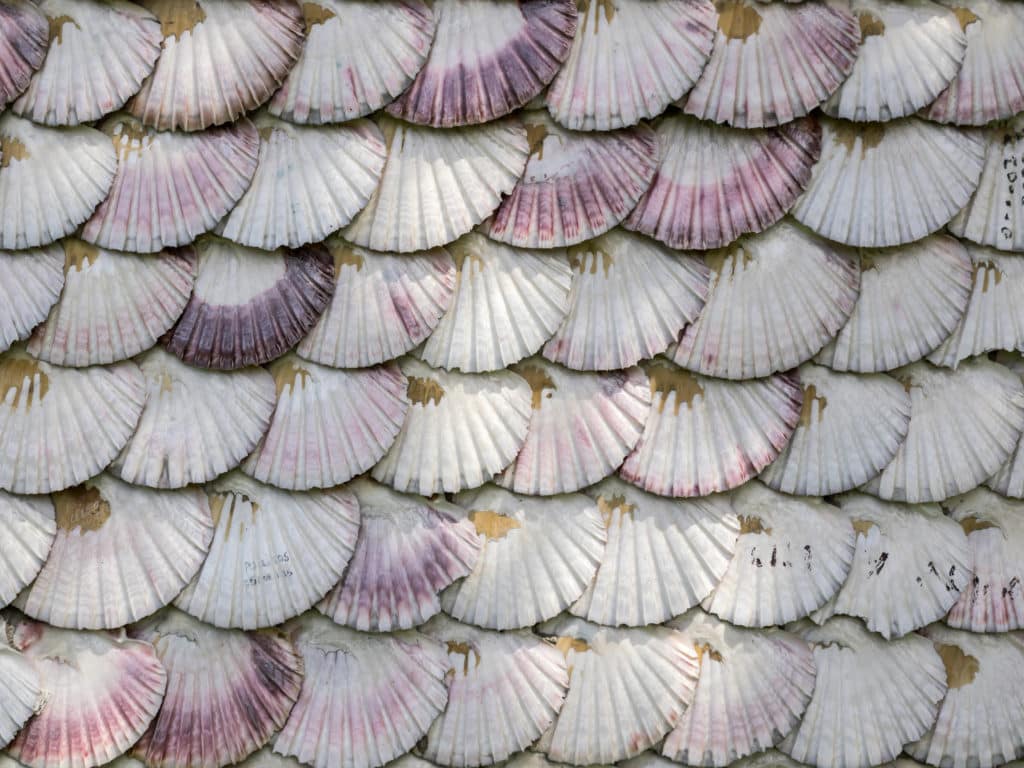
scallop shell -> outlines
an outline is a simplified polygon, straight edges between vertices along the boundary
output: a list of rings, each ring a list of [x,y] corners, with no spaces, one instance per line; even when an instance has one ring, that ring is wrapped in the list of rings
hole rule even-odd
[[[948,88],[942,92],[924,113],[931,121],[964,125],[982,125],[997,119],[1005,119],[1024,109],[1024,10],[1017,3],[1004,0],[941,0],[942,4],[952,9],[967,35],[967,51],[961,69]]]
[[[924,735],[933,724],[947,687],[943,660],[927,639],[914,634],[887,641],[867,631],[858,620],[836,617],[821,627],[810,625],[802,628],[799,633],[813,645],[817,673],[813,696],[801,721],[779,748],[795,759],[813,765],[829,765],[838,768],[868,768],[894,759],[901,753],[903,745]]]
[[[291,493],[267,486],[234,471],[206,487],[215,528],[214,537],[208,557],[194,580],[175,601],[176,606],[204,622],[223,628],[255,629],[277,625],[309,609],[339,581],[355,547],[359,524],[358,504],[353,494],[341,488],[323,492]]]
[[[648,494],[611,477],[586,492],[596,500],[607,531],[607,545],[595,578],[580,598],[569,609],[571,613],[606,626],[641,626],[661,623],[686,611],[708,596],[724,575],[734,551],[740,525],[726,496],[715,496],[691,500],[669,500]]]
[[[195,576],[207,555],[214,534],[207,497],[199,490],[157,491],[127,485],[105,473],[77,487],[54,495],[57,535],[45,564],[35,581],[19,595],[16,605],[29,616],[52,625],[72,629],[114,629],[139,620],[169,604]]]
[[[597,503],[578,493],[545,498],[518,496],[495,486],[457,495],[456,502],[465,509],[483,544],[483,549],[471,574],[447,589],[442,596],[442,609],[449,615],[461,621],[485,628],[503,630],[530,626],[553,617],[577,600],[594,577],[603,556],[607,532]]]
[[[656,4],[635,0],[578,0],[579,18],[571,51],[565,64],[548,89],[546,99],[549,111],[556,121],[569,129],[605,131],[637,124],[642,119],[656,116],[693,87],[711,54],[714,35],[714,6],[710,0],[665,0]]]
[[[372,470],[373,478],[398,490],[429,496],[441,492],[451,493],[481,485],[511,463],[526,440],[531,412],[531,388],[528,382],[508,370],[485,374],[465,374],[434,369],[412,358],[404,358],[398,365],[408,381],[407,396],[411,404],[397,439],[384,457]]]
[[[850,7],[860,26],[863,42],[852,71],[840,87],[821,107],[829,116],[858,121],[886,121],[910,115],[931,103],[957,75],[967,52],[967,37],[955,13],[931,0],[852,0]]]
[[[33,581],[45,563],[57,532],[54,507],[51,500],[45,496],[17,496],[0,491],[0,607],[10,604],[22,589]],[[13,737],[13,733],[5,739],[0,727],[0,744],[6,743]]]
[[[10,107],[15,114],[46,125],[75,125],[92,122],[121,107],[139,90],[143,81],[152,71],[161,53],[161,32],[159,22],[152,13],[131,2],[97,3],[86,0],[41,0],[39,7],[49,23],[49,48],[42,66],[32,77],[27,89]]]
[[[1024,449],[1020,441],[1011,455],[997,473],[985,481],[985,485],[1004,496],[1015,498],[1024,498]],[[1019,376],[1024,376],[1024,357],[1017,353],[996,352],[994,356],[995,360]]]
[[[820,623],[834,614],[845,614],[863,619],[868,629],[887,639],[902,636],[942,618],[956,602],[970,581],[973,570],[972,553],[962,527],[946,516],[938,505],[909,505],[881,501],[859,493],[840,496],[837,501],[857,533],[856,549],[850,574],[835,597],[811,618]]]
[[[421,750],[422,755],[434,764],[462,768],[492,765],[526,749],[551,726],[563,704],[569,685],[569,675],[563,653],[527,630],[512,632],[497,632],[468,627],[440,616],[432,620],[423,630],[426,635],[446,644],[451,681],[447,709],[431,726]]]
[[[498,208],[503,196],[512,192],[526,165],[529,147],[525,128],[514,118],[457,130],[444,130],[406,124],[380,115],[376,120],[384,135],[388,154],[380,184],[367,205],[344,231],[344,237],[354,244],[379,251],[396,252],[420,251],[453,242],[489,216]]]
[[[681,366],[709,376],[732,379],[747,379],[787,370],[813,357],[839,332],[853,310],[859,291],[859,262],[851,251],[821,239],[787,220],[758,235],[742,239],[730,247],[706,257],[713,270],[710,295],[701,315],[687,327],[671,356]]]
[[[651,129],[642,125],[614,132],[579,132],[566,130],[550,119],[546,112],[527,112],[524,119],[530,143],[530,155],[523,177],[490,219],[481,226],[481,231],[493,239],[524,248],[548,248],[574,245],[601,235],[625,219],[650,186],[658,164],[659,139]]]
[[[5,629],[13,647],[25,654],[39,672],[42,692],[42,706],[8,748],[9,755],[29,768],[92,768],[107,763],[127,751],[145,731],[161,706],[166,684],[166,674],[150,644],[102,632],[81,632],[59,629],[15,616]]]
[[[326,250],[318,246],[296,250],[261,251],[212,237],[204,237],[197,244],[198,256],[195,287],[191,298],[178,322],[164,338],[166,348],[188,364],[208,368],[230,370],[264,363],[283,355],[313,327],[331,301],[334,287],[331,259]]]
[[[1024,389],[1020,378],[1001,366],[983,358],[963,362],[956,372],[936,368],[922,361],[894,372],[912,397],[912,417],[908,435],[893,461],[863,489],[884,499],[913,503],[939,501],[972,489],[998,470],[1014,451],[1024,425]]]
[[[667,350],[686,324],[695,321],[704,305],[708,292],[709,271],[699,258],[674,252],[660,244],[619,229],[614,229],[590,242],[568,249],[570,264],[574,272],[569,298],[569,312],[561,327],[543,348],[543,356],[575,370],[621,370]]]
[[[5,107],[28,87],[33,74],[43,63],[46,56],[49,42],[49,26],[48,21],[35,0],[8,0],[0,6],[0,108]]]
[[[26,249],[49,244],[71,233],[90,217],[94,210],[106,197],[114,177],[117,163],[115,150],[102,132],[85,126],[73,128],[46,128],[7,113],[0,119],[0,249]]]
[[[319,241],[348,224],[367,203],[380,181],[386,157],[384,141],[380,131],[370,120],[360,120],[336,126],[309,127],[293,125],[261,113],[255,120],[260,136],[259,163],[251,185],[217,229],[219,234],[242,245],[269,250],[284,246],[293,248]]]
[[[953,332],[965,311],[971,294],[972,263],[966,248],[952,237],[935,235],[909,245],[879,250],[861,250],[861,293],[849,319],[838,335],[814,360],[835,370],[867,373],[891,370],[918,360],[934,349]]]
[[[803,402],[796,430],[777,459],[760,473],[760,479],[771,488],[787,493],[810,496],[831,495],[856,488],[875,476],[891,462],[909,432],[911,414],[911,398],[898,381],[882,374],[856,374],[835,373],[821,366],[806,363],[798,369],[799,381],[803,388]]]
[[[474,231],[447,247],[457,265],[455,295],[447,311],[417,355],[431,366],[471,373],[502,369],[536,352],[559,328],[569,309],[568,295],[573,274],[563,252],[548,253],[520,250],[492,241]]]
[[[967,537],[973,560],[973,576],[969,586],[963,590],[945,620],[949,626],[974,632],[1002,632],[1024,628],[1024,560],[1020,557],[1024,549],[1024,503],[1005,499],[986,489],[978,488],[963,496],[952,500],[947,505],[951,518],[959,523]]]
[[[364,631],[392,631],[411,628],[424,623],[441,610],[440,591],[471,572],[483,546],[475,527],[464,510],[441,499],[430,499],[398,493],[367,479],[358,479],[348,486],[359,501],[361,522],[357,544],[342,581],[316,607],[337,623]]]
[[[643,434],[618,473],[622,478],[652,493],[678,497],[702,496],[736,487],[746,482],[777,458],[790,439],[801,418],[802,391],[797,380],[789,375],[778,375],[760,380],[730,381],[708,378],[680,369],[665,359],[657,359],[647,366],[652,399]]]
[[[135,432],[109,470],[129,483],[167,489],[205,483],[235,467],[253,450],[268,428],[275,406],[276,392],[273,377],[260,367],[228,372],[206,371],[188,366],[160,348],[155,348],[137,361],[146,378],[148,398]]]
[[[376,768],[406,753],[425,735],[432,722],[444,711],[449,695],[444,681],[449,665],[443,645],[415,631],[388,635],[369,635],[335,625],[325,617],[309,614],[292,624],[290,633],[304,660],[305,677],[300,698],[274,744],[275,753],[293,756],[313,768]]]
[[[131,637],[152,643],[169,676],[165,701],[155,721],[131,752],[149,768],[214,768],[238,762],[265,745],[286,721],[302,687],[302,658],[287,639],[279,634],[219,629],[202,623],[172,608],[131,629]]]
[[[64,251],[58,244],[28,251],[0,251],[0,352],[7,351],[15,342],[27,338],[33,329],[44,320],[58,300],[64,283]],[[0,15],[4,8],[0,4]]]
[[[760,232],[779,221],[799,196],[811,178],[811,169],[821,153],[821,129],[813,119],[798,120],[776,129],[744,130],[715,125],[682,114],[667,116],[659,121],[657,129],[661,158],[653,184],[624,223],[625,227],[651,236],[674,248],[705,250],[725,246],[744,234]]]
[[[538,632],[551,636],[556,648],[565,655],[569,672],[569,692],[552,731],[547,754],[553,760],[580,766],[615,762],[638,754],[656,743],[673,728],[693,699],[699,671],[698,654],[681,633],[659,626],[628,629],[605,628],[572,617],[561,617],[540,626]]]
[[[36,709],[41,703],[41,694],[39,674],[31,661],[12,648],[8,647],[5,638],[0,641],[0,747],[9,744],[34,713]],[[0,754],[0,766],[4,766],[4,756]],[[0,619],[0,627],[4,626]]]
[[[778,630],[752,630],[729,626],[697,608],[671,623],[696,648],[700,671],[694,699],[676,726],[666,738],[660,751],[667,757],[690,766],[726,766],[741,758],[771,747],[798,725],[814,691],[816,670],[812,650],[798,636]]]
[[[367,115],[385,106],[409,86],[426,61],[435,32],[435,16],[429,4],[421,0],[320,0],[302,4],[307,32],[305,44],[298,61],[267,106],[271,114],[298,124],[321,124],[346,121]]]
[[[186,307],[193,289],[195,258],[191,252],[167,253],[146,256],[109,251],[70,237],[63,241],[65,280],[61,296],[45,321],[36,328],[27,344],[27,351],[36,358],[56,365],[78,367],[112,363],[130,358],[153,347],[164,333],[173,326]]]
[[[907,754],[933,765],[993,767],[1024,756],[1024,723],[1019,716],[1024,699],[1024,638],[1018,633],[996,637],[985,636],[946,628],[936,624],[922,631],[934,644],[946,667],[948,691],[939,709],[938,718],[929,733],[919,741],[906,747]]]
[[[232,124],[191,134],[161,131],[145,127],[135,117],[122,113],[107,119],[100,127],[111,139],[118,156],[117,171],[110,192],[83,227],[81,238],[105,248],[143,253],[155,252],[170,247],[187,245],[212,228],[240,201],[256,172],[260,142],[255,126],[244,118]]]
[[[129,361],[111,366],[80,369],[59,368],[32,358],[18,347],[0,357],[0,445],[4,445],[4,459],[0,464],[0,488],[17,493],[37,494],[58,491],[78,484],[97,474],[109,465],[129,439],[138,421],[146,400],[145,380],[138,367]]]
[[[262,482],[290,490],[306,490],[339,485],[368,470],[384,456],[397,437],[410,402],[406,395],[408,383],[396,366],[346,371],[324,367],[289,354],[269,365],[277,386],[277,404],[268,430],[253,452],[241,465],[242,471]]]
[[[640,439],[648,416],[651,394],[646,375],[638,368],[604,374],[574,372],[535,356],[512,369],[531,383],[533,412],[526,441],[516,459],[495,482],[519,494],[548,495],[577,491],[613,474]]]
[[[366,367],[399,357],[415,348],[429,336],[447,310],[453,298],[458,279],[455,264],[447,251],[440,249],[415,254],[401,255],[371,251],[348,244],[339,238],[331,238],[325,244],[334,259],[336,286],[332,302],[317,324],[299,344],[296,351],[304,358],[325,365],[344,368]]]
[[[436,38],[426,62],[411,85],[386,109],[392,116],[414,123],[446,127],[485,123],[513,112],[536,97],[556,75],[569,54],[577,24],[576,4],[571,0],[520,0],[514,3],[494,3],[477,0],[435,0],[433,7],[437,21]]]
[[[1024,268],[1018,256],[1004,254],[989,248],[970,245],[966,247],[973,263],[973,288],[967,308],[958,325],[946,340],[926,358],[935,365],[956,368],[964,359],[997,349],[1014,350],[1024,346]]]
[[[778,3],[756,3],[751,0],[717,0],[718,21],[712,54],[698,81],[685,100],[684,111],[701,119],[742,128],[770,127],[790,122],[809,113],[837,90],[854,68],[860,37],[857,21],[846,5],[812,0],[793,5]]]
[[[193,131],[232,121],[266,101],[284,80],[301,53],[304,38],[302,14],[298,3],[291,0],[271,3],[258,0],[140,0],[159,18],[163,35],[163,50],[154,70],[128,105],[129,110],[146,124],[161,130]]]
[[[856,124],[822,118],[822,153],[807,188],[790,212],[795,218],[823,236],[848,245],[871,248],[894,246],[918,240],[942,228],[968,203],[977,188],[984,164],[985,146],[982,134],[934,124],[913,117],[882,124]]]
[[[840,588],[848,576],[855,552],[855,530],[835,507],[819,499],[787,496],[772,491],[755,481],[747,484],[732,494],[734,509],[740,520],[740,535],[733,558],[724,577],[714,592],[703,603],[704,609],[733,624],[757,627],[780,625],[808,615],[826,603]]]
[[[292,757],[287,757],[275,754],[270,746],[268,746],[254,753],[244,760],[237,764],[241,768],[300,768],[301,764]],[[121,768],[118,766],[111,766],[111,768]],[[417,758],[409,756],[414,760]]]

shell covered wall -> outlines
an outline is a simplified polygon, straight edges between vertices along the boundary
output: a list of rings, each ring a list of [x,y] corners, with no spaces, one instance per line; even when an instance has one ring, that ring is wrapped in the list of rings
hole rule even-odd
[[[0,768],[222,768],[373,768],[605,766],[990,768],[1024,759],[1024,50],[1024,4],[1010,0],[325,0],[300,4],[285,0],[0,0],[0,722]]]

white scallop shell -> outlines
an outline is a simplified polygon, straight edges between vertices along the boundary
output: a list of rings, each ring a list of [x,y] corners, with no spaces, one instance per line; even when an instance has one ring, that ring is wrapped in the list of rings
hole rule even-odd
[[[982,134],[929,123],[914,117],[883,123],[856,124],[822,118],[822,153],[805,191],[790,212],[796,219],[830,240],[861,247],[877,248],[910,243],[942,228],[968,203],[977,188],[984,164],[985,146]]]
[[[145,404],[146,392],[144,377],[135,363],[125,362],[111,366],[82,369],[59,368],[32,358],[16,347],[0,358],[0,443],[3,447],[4,459],[0,464],[0,488],[18,493],[38,494],[61,490],[76,485],[97,474],[110,464],[130,438]]]
[[[570,129],[604,131],[637,124],[642,119],[656,116],[692,88],[711,54],[713,41],[714,7],[710,0],[667,0],[654,4],[636,0],[585,0],[577,3],[580,10],[572,49],[567,60],[547,91],[546,99],[549,111],[556,121]]]
[[[702,261],[693,256],[674,252],[660,244],[620,229],[614,229],[590,242],[569,248],[568,254],[574,274],[569,296],[569,312],[563,324],[543,348],[543,356],[575,370],[618,370],[665,351],[678,336],[683,327],[697,318],[707,297],[709,272]]]
[[[492,214],[499,205],[503,196],[511,192],[524,170],[530,152],[525,129],[514,117],[458,130],[444,130],[410,125],[379,115],[377,122],[384,135],[388,154],[380,184],[364,209],[343,232],[345,238],[355,244],[379,251],[406,252],[425,250],[454,241]]]
[[[359,520],[357,499],[343,488],[322,492],[295,493],[279,490],[234,472],[206,486],[215,528],[211,550],[195,579],[174,602],[176,606],[204,622],[226,628],[253,629],[277,625],[309,609],[339,581],[355,547]]]
[[[449,253],[442,249],[404,255],[377,252],[350,245],[339,238],[331,238],[325,244],[334,258],[336,286],[331,304],[317,324],[295,349],[303,358],[325,365],[344,368],[366,367],[399,357],[415,348],[427,338],[439,322],[451,303],[457,283],[456,267]]]
[[[853,0],[849,6],[859,23],[863,41],[852,71],[840,87],[821,107],[829,116],[858,121],[885,121],[910,115],[931,103],[957,75],[967,52],[967,38],[956,15],[950,10],[930,0]]]
[[[9,0],[0,7],[0,75],[0,107],[5,107],[28,87],[32,74],[44,63],[49,43],[49,28],[48,21],[35,0]]]
[[[596,501],[607,530],[607,544],[596,575],[581,597],[569,609],[571,613],[606,626],[641,626],[661,623],[686,611],[708,596],[724,575],[734,551],[739,525],[727,496],[713,496],[691,500],[670,500],[651,495],[612,477],[586,491]]]
[[[347,486],[359,500],[361,522],[357,544],[342,581],[318,604],[317,609],[339,624],[365,631],[391,631],[410,628],[424,623],[441,610],[440,591],[471,572],[484,544],[464,509],[438,498],[430,499],[398,493],[365,478],[359,478]]]
[[[985,485],[995,491],[1005,496],[1013,498],[1024,498],[1024,449],[1020,440],[1013,452],[997,473],[985,481]],[[1024,357],[1017,353],[996,352],[994,359],[1019,376],[1024,376]]]
[[[408,87],[427,59],[435,31],[435,17],[430,5],[422,0],[320,0],[302,4],[307,31],[305,44],[297,62],[268,104],[268,112],[297,124],[318,124],[342,122],[367,115],[383,107]]]
[[[573,371],[535,356],[512,368],[530,383],[533,394],[533,409],[526,441],[515,460],[495,482],[516,493],[539,495],[574,492],[613,474],[640,439],[648,416],[651,393],[646,374],[638,368],[608,373],[585,373]]]
[[[569,294],[572,272],[563,251],[547,252],[516,249],[473,232],[446,247],[456,263],[456,284],[454,297],[447,311],[417,354],[431,366],[471,373],[502,369],[536,352],[560,327],[569,309]]]
[[[42,703],[39,674],[32,662],[8,645],[5,637],[0,640],[0,747],[8,745]],[[0,754],[0,766],[5,760]],[[0,628],[5,627],[0,619]]]
[[[859,262],[852,252],[818,237],[786,219],[760,234],[742,239],[730,247],[707,256],[713,270],[710,295],[701,315],[686,328],[671,356],[677,364],[706,375],[732,379],[747,379],[787,370],[813,357],[838,333],[854,308],[859,290]]]
[[[932,726],[947,688],[943,661],[928,639],[915,634],[887,641],[867,631],[858,620],[847,618],[833,618],[823,626],[805,625],[798,633],[813,646],[817,672],[814,693],[801,721],[779,748],[798,761],[814,765],[828,765],[837,768],[868,768],[894,759],[901,753],[903,745],[924,735]]]
[[[526,439],[531,411],[531,389],[528,382],[510,371],[501,371],[485,374],[465,374],[434,369],[413,358],[405,358],[398,363],[408,382],[407,396],[411,404],[398,437],[387,454],[371,471],[375,479],[400,491],[430,496],[439,492],[454,492],[479,486],[504,469],[513,461]]]
[[[803,404],[796,430],[777,459],[760,473],[760,479],[771,488],[787,493],[810,496],[831,495],[856,488],[875,476],[891,462],[909,432],[911,414],[911,397],[897,380],[882,374],[861,374],[836,373],[812,363],[805,363],[797,371],[803,390]]]
[[[128,359],[153,347],[161,336],[178,320],[190,298],[195,278],[195,256],[189,252],[143,255],[108,251],[73,238],[62,241],[65,258],[65,280],[60,299],[51,310],[46,320],[35,329],[27,344],[27,351],[36,358],[56,365],[78,367],[111,363]]]
[[[15,342],[27,338],[33,329],[45,319],[53,305],[58,301],[64,282],[64,250],[57,244],[41,249],[34,249],[27,251],[0,251],[0,352],[7,351]]]
[[[553,617],[577,600],[594,577],[603,555],[607,533],[597,502],[581,494],[569,494],[543,498],[516,495],[491,485],[456,496],[456,503],[465,509],[483,544],[483,549],[471,574],[447,589],[442,596],[442,609],[449,615],[461,621],[490,629],[510,629],[530,626]]]
[[[955,372],[922,362],[900,369],[893,374],[909,391],[912,401],[912,418],[907,438],[890,464],[863,488],[867,491],[884,499],[913,503],[938,501],[972,489],[999,470],[1014,450],[1024,428],[1024,388],[1019,377],[1003,367],[983,358],[963,362]]]
[[[51,499],[45,496],[16,496],[0,490],[0,607],[10,604],[22,589],[33,581],[45,563],[56,534],[55,512]],[[0,743],[6,742],[0,730]]]
[[[248,189],[217,229],[219,234],[241,244],[268,250],[283,246],[294,247],[320,241],[349,223],[366,204],[380,181],[386,157],[383,137],[378,127],[368,120],[354,121],[343,125],[310,127],[294,125],[261,113],[254,119],[261,137],[258,166]]]
[[[316,614],[308,614],[290,625],[290,634],[304,660],[305,677],[300,698],[274,744],[275,753],[293,756],[312,768],[376,768],[406,753],[426,734],[432,722],[444,711],[449,696],[444,679],[449,666],[443,645],[415,631],[387,635],[369,635],[335,625],[330,620]]]
[[[831,95],[852,71],[857,56],[860,36],[857,22],[846,4],[809,0],[796,5],[755,3],[750,0],[719,0],[717,31],[710,60],[684,104],[684,111],[701,119],[742,128],[759,128],[783,124],[808,114]]]
[[[797,380],[785,374],[757,380],[731,381],[709,378],[681,369],[660,357],[647,366],[652,398],[643,434],[618,473],[622,478],[648,491],[666,496],[702,496],[736,487],[746,482],[777,458],[791,437],[801,418],[802,391]]]
[[[781,624],[806,616],[826,603],[839,589],[847,578],[855,552],[855,530],[835,507],[819,499],[786,496],[770,490],[755,480],[732,493],[733,505],[741,526],[734,556],[724,577],[716,589],[702,604],[705,609],[734,625],[759,627]]]
[[[108,138],[101,132],[90,127],[62,128],[46,128],[7,113],[0,120],[0,249],[21,249],[47,245],[71,233],[88,218],[107,195],[113,181],[117,165],[116,154]]]
[[[972,281],[972,263],[966,248],[954,238],[943,235],[934,235],[909,245],[886,249],[861,251],[861,284],[859,298],[848,320],[834,340],[814,360],[838,371],[875,372],[891,370],[921,359],[952,333],[966,309],[970,297]]]
[[[304,490],[337,486],[368,470],[383,457],[397,437],[409,404],[406,394],[408,383],[396,366],[347,371],[317,365],[290,354],[271,363],[269,369],[276,379],[277,404],[267,431],[252,453],[241,465],[242,471],[256,479],[283,489]]]
[[[450,678],[449,701],[445,711],[431,726],[420,753],[433,764],[463,768],[492,765],[526,749],[551,726],[563,704],[570,683],[564,654],[529,631],[497,632],[468,627],[439,615],[422,630],[427,635],[446,644]]]

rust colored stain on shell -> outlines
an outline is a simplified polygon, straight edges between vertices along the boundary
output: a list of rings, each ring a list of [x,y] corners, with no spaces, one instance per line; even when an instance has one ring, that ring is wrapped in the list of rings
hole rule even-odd
[[[126,119],[115,126],[121,128],[120,132],[111,134],[112,144],[118,155],[119,160],[125,160],[133,154],[141,155],[143,151],[153,143],[154,138],[151,132],[139,121]]]
[[[582,24],[581,35],[586,32],[586,27],[589,21],[589,10],[593,4],[596,4],[596,9],[595,22],[593,32],[597,34],[601,25],[601,17],[603,13],[605,23],[611,23],[615,16],[617,11],[614,0],[577,0],[577,11]]]
[[[735,245],[729,247],[708,252],[703,257],[706,266],[718,277],[730,277],[746,268],[753,260],[753,256],[747,249],[740,245]]]
[[[878,527],[876,523],[870,520],[854,519],[852,522],[852,527],[857,534],[867,536],[872,528]]]
[[[99,257],[99,251],[97,247],[80,240],[70,238],[63,241],[62,245],[65,255],[64,273],[67,274],[72,271],[80,272],[84,269],[93,265]]]
[[[46,397],[49,387],[49,378],[41,369],[38,362],[27,356],[12,356],[0,362],[0,401],[6,402],[13,389],[14,395],[11,405],[15,409],[23,406],[26,410],[39,403]]]
[[[536,124],[526,123],[527,140],[529,148],[529,154],[531,157],[536,156],[538,160],[543,160],[543,151],[544,141],[548,135],[548,130],[547,125],[542,123]]]
[[[975,263],[974,268],[975,285],[977,284],[979,274],[981,274],[982,288],[982,293],[987,293],[991,285],[993,287],[999,285],[1003,277],[1003,273],[994,263],[986,261]]]
[[[969,684],[973,681],[980,669],[980,661],[975,657],[964,653],[958,646],[949,644],[935,644],[936,650],[939,654],[944,664],[946,673],[948,687],[952,689],[959,688]]]
[[[885,33],[885,26],[883,21],[878,17],[869,11],[864,10],[858,12],[858,20],[861,32],[862,38],[865,39],[872,36],[883,36]]]
[[[469,270],[471,274],[474,269],[478,272],[482,272],[485,266],[485,261],[476,250],[465,242],[461,240],[446,246],[455,263],[458,278],[460,279],[465,266],[465,262],[469,260]]]
[[[656,405],[659,413],[663,413],[670,396],[674,396],[673,415],[678,415],[684,402],[688,409],[692,409],[697,396],[703,397],[706,392],[695,375],[689,371],[672,369],[659,366],[652,366],[648,371],[650,388],[653,402],[656,396],[661,395]]]
[[[70,531],[77,529],[83,534],[99,531],[111,516],[111,507],[97,489],[86,485],[83,485],[55,494],[53,498],[56,516],[56,525],[59,530]]]
[[[845,148],[848,154],[852,154],[860,140],[861,157],[865,156],[867,152],[878,146],[884,138],[886,125],[878,123],[857,124],[849,123],[838,124],[833,136],[833,140],[836,144]]]
[[[960,525],[965,534],[969,534],[977,531],[998,528],[995,523],[981,519],[976,516],[968,516],[960,521]]]
[[[799,421],[799,425],[803,427],[810,426],[813,418],[815,409],[813,404],[818,403],[817,414],[817,422],[821,423],[828,402],[826,397],[817,393],[816,386],[812,384],[805,388]]]
[[[708,643],[695,643],[694,647],[698,657],[698,666],[702,666],[705,655],[712,660],[720,663],[723,662],[723,656]]]
[[[738,515],[738,519],[740,523],[740,534],[749,534],[770,535],[773,530],[771,527],[765,527],[761,518],[757,516]]]
[[[8,168],[12,162],[28,159],[31,155],[24,143],[15,137],[7,136],[0,136],[0,168]]]
[[[502,539],[508,535],[511,530],[521,528],[521,523],[513,517],[507,516],[491,510],[472,510],[469,515],[469,519],[473,524],[478,534],[483,535],[488,541],[494,541]]]
[[[453,641],[447,641],[447,653],[454,654],[463,656],[463,676],[468,675],[470,667],[470,655],[474,656],[475,660],[473,668],[479,667],[481,660],[481,656],[478,650],[468,643]]]
[[[718,29],[726,38],[745,41],[750,37],[758,33],[763,18],[758,11],[742,0],[719,0],[715,3],[719,13]]]
[[[206,19],[206,14],[200,3],[195,0],[149,0],[141,3],[157,16],[161,24],[162,35],[165,39],[169,38],[180,39],[185,33],[189,33]]]
[[[330,248],[330,252],[334,259],[335,271],[336,277],[340,275],[341,270],[346,266],[354,266],[357,271],[361,271],[365,263],[363,256],[355,252],[352,248],[345,246],[335,246]]]
[[[208,500],[214,527],[218,529],[226,502],[230,501],[227,512],[228,516],[223,533],[225,538],[231,534],[235,511],[239,503],[249,504],[253,523],[260,508],[260,504],[245,495],[232,492],[220,492],[212,495],[208,494]],[[242,521],[237,530],[240,537],[245,531],[245,525]]]
[[[294,392],[297,387],[304,389],[312,376],[310,371],[298,365],[292,360],[279,360],[270,366],[270,371],[274,377],[279,398],[285,390]]]
[[[952,10],[963,31],[966,31],[967,26],[979,20],[978,16],[968,9],[963,7],[955,7],[950,10]]]
[[[445,396],[445,392],[440,383],[433,379],[418,377],[408,377],[407,395],[411,403],[426,406],[430,404],[438,405]]]
[[[556,385],[544,369],[533,365],[526,365],[517,369],[518,374],[524,378],[530,385],[532,392],[532,400],[531,405],[534,410],[540,410],[545,395],[545,391],[548,390],[546,397],[550,399],[553,395],[553,391],[557,389]]]
[[[319,4],[311,2],[303,2],[302,9],[305,25],[305,32],[308,37],[313,27],[324,23],[332,18],[335,18],[336,14],[331,10]]]
[[[70,16],[63,14],[55,17],[47,16],[49,29],[48,38],[51,43],[56,40],[57,45],[61,45],[63,41],[62,38],[62,33],[64,25],[69,23],[80,29],[76,21]]]
[[[598,497],[598,506],[603,522],[605,528],[611,528],[614,521],[616,511],[619,512],[618,520],[621,527],[624,518],[628,516],[632,519],[637,505],[628,503],[623,495],[617,495],[610,497],[602,496]]]
[[[605,278],[608,278],[610,269],[614,264],[614,259],[611,254],[590,244],[568,247],[567,252],[571,268],[581,274],[590,274],[595,276],[598,272],[599,264]]]

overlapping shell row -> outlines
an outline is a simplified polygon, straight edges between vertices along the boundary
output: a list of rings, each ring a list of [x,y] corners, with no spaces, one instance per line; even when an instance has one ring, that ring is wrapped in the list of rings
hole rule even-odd
[[[0,0],[0,649],[0,768],[440,768],[608,766],[996,768],[1024,757],[1024,6],[1016,0],[218,0]]]

